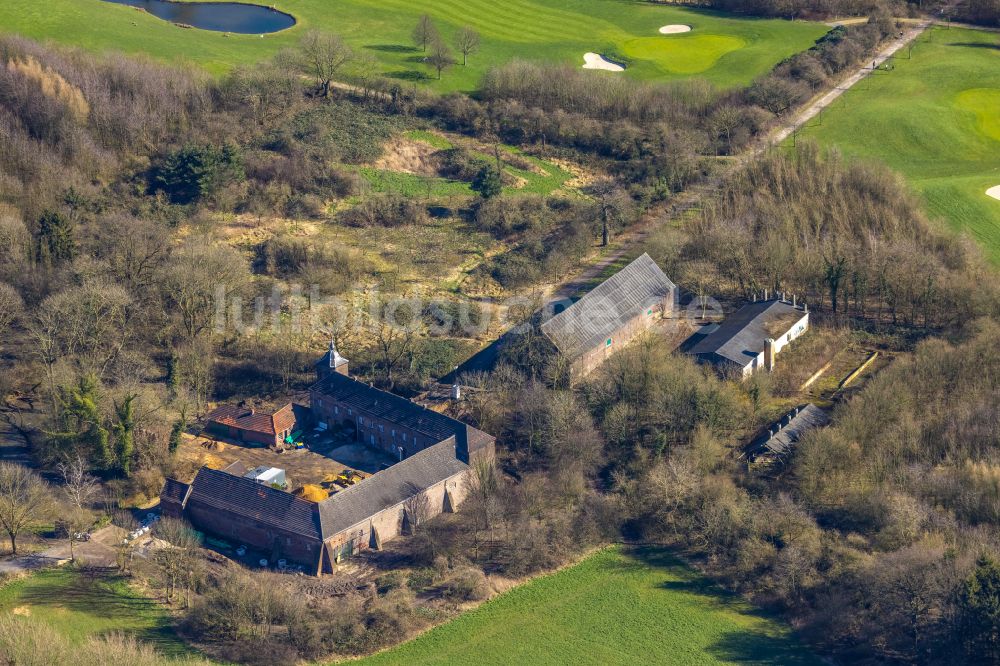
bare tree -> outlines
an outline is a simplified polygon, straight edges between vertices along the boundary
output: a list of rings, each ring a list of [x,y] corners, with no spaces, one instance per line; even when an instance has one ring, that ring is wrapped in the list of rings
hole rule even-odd
[[[439,39],[439,33],[437,29],[429,15],[423,14],[419,19],[411,35],[414,43],[421,47],[422,51],[426,52],[428,46]]]
[[[329,97],[331,84],[339,70],[355,56],[350,46],[345,43],[340,36],[315,30],[309,30],[303,37],[299,46],[299,59],[301,68],[315,78],[319,87],[320,94],[324,97]]]
[[[101,253],[117,283],[125,287],[141,301],[159,296],[158,291],[150,288],[156,281],[158,272],[169,255],[169,235],[162,224],[150,220],[137,218],[122,212],[113,212],[99,218],[97,227],[104,232],[100,239]],[[127,229],[129,233],[120,233],[121,229]]]
[[[90,280],[79,286],[70,288],[46,298],[37,309],[34,319],[29,324],[29,330],[35,342],[35,353],[45,366],[50,390],[54,402],[55,390],[54,372],[56,364],[64,360],[75,364],[82,374],[90,373],[103,378],[108,368],[121,352],[130,334],[129,319],[132,301],[128,293],[120,287],[103,280]]]
[[[57,468],[64,482],[63,491],[70,503],[78,509],[85,509],[96,496],[100,488],[98,479],[89,473],[89,466],[82,456],[78,454],[65,461],[58,463]]]
[[[16,463],[0,462],[0,525],[9,537],[13,554],[17,555],[17,537],[25,529],[43,519],[50,505],[50,497],[47,484],[40,476],[25,466]]]
[[[478,51],[480,46],[480,37],[479,33],[469,26],[463,26],[457,33],[455,39],[456,47],[463,57],[463,66],[467,65],[468,56]]]
[[[502,479],[494,460],[490,458],[478,458],[473,463],[472,474],[469,478],[469,485],[470,509],[479,524],[475,541],[477,550],[479,545],[478,530],[488,530],[490,543],[495,542],[495,530],[501,514],[501,491]]]
[[[733,154],[733,131],[737,129],[743,121],[743,111],[738,107],[731,105],[724,105],[717,109],[712,115],[709,120],[713,132],[719,137],[725,136],[727,154]]]
[[[417,528],[425,522],[430,516],[430,501],[425,491],[421,487],[413,486],[408,489],[413,493],[404,502],[404,509],[409,531],[411,535],[416,534]]]
[[[369,313],[369,322],[373,329],[375,341],[376,353],[387,383],[391,387],[394,381],[393,374],[395,370],[412,352],[422,327],[419,312],[414,304],[405,304],[392,301],[380,301],[375,308],[375,316]]]
[[[598,199],[598,220],[601,226],[601,232],[602,246],[607,246],[613,233],[625,226],[634,214],[634,206],[632,200],[625,192],[609,181],[597,184],[594,189]]]
[[[189,339],[193,339],[212,325],[214,317],[227,303],[216,303],[219,297],[226,300],[250,280],[247,262],[237,251],[227,246],[213,245],[205,241],[192,241],[174,254],[163,278],[168,295],[180,317],[183,331]]]
[[[449,47],[442,40],[438,38],[431,44],[431,52],[426,61],[436,70],[438,79],[442,79],[442,72],[455,64],[455,60]]]
[[[93,524],[94,516],[92,512],[86,509],[70,504],[63,507],[60,511],[60,520],[67,530],[67,534],[70,550],[70,560],[75,562],[75,547],[78,540],[78,535],[84,532]]]
[[[112,510],[112,520],[113,524],[122,529],[125,533],[117,544],[116,553],[116,563],[119,569],[123,573],[127,573],[131,564],[137,540],[131,537],[131,533],[138,527],[138,523],[130,511],[123,509],[117,508]]]
[[[241,67],[234,70],[226,80],[225,89],[230,99],[239,107],[248,112],[259,127],[268,125],[287,109],[292,106],[301,95],[301,88],[296,79],[296,74],[279,67],[259,64],[251,67]],[[300,64],[305,56],[300,57]],[[314,71],[316,66],[310,66]]]
[[[23,308],[23,303],[19,294],[15,288],[8,284],[0,282],[0,336],[3,336],[6,330],[20,314]],[[2,342],[3,337],[0,337],[0,342]],[[0,343],[0,349],[2,349],[2,343]]]
[[[17,209],[7,204],[0,204],[0,268],[17,268],[26,262],[30,253],[31,237]]]
[[[193,550],[199,546],[198,536],[191,526],[184,521],[169,517],[165,517],[157,523],[154,532],[156,536],[169,543],[169,547],[158,549],[155,559],[160,566],[164,576],[166,587],[166,595],[168,600],[172,599],[179,584],[185,584],[185,589],[189,592],[191,572],[194,564],[192,556]]]

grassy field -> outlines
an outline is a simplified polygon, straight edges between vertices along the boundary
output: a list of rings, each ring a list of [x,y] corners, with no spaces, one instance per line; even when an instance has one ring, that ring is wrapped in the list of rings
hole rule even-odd
[[[1000,182],[1000,34],[951,28],[935,30],[916,44],[909,60],[904,50],[891,72],[875,72],[868,83],[861,83],[824,112],[821,123],[802,131],[799,138],[813,138],[825,145],[836,146],[848,155],[877,160],[902,173],[925,198],[931,214],[976,237],[994,262],[1000,262],[1000,201],[987,197],[984,191]]]
[[[134,635],[137,639],[150,643],[161,653],[172,656],[193,654],[174,633],[169,616],[157,603],[134,592],[122,578],[100,574],[92,576],[70,568],[41,571],[0,588],[0,613],[9,613],[34,619],[50,625],[70,640],[78,642],[89,636],[95,636],[116,632]]]
[[[296,27],[269,35],[234,35],[180,28],[133,8],[92,0],[6,0],[0,3],[0,30],[80,45],[89,49],[146,52],[162,60],[191,60],[217,73],[236,64],[257,62],[296,42],[305,29],[316,28],[336,32],[377,59],[386,74],[404,81],[424,81],[439,90],[472,90],[487,67],[516,58],[556,61],[582,65],[583,52],[592,51],[630,60],[629,75],[642,79],[667,79],[699,75],[723,87],[745,84],[784,58],[807,48],[828,29],[820,23],[732,18],[710,12],[624,0],[580,0],[571,4],[560,0],[510,0],[501,4],[487,0],[280,0],[265,2],[298,18]],[[448,41],[459,27],[468,23],[482,34],[482,50],[471,58],[468,67],[458,66],[436,82],[421,61],[423,54],[411,45],[410,34],[419,15],[430,13]],[[658,28],[667,24],[688,24],[694,29],[688,34],[659,36]]]
[[[518,587],[403,645],[361,661],[366,666],[399,664],[408,666],[461,663],[473,654],[477,664],[653,664],[779,663],[784,664],[817,664],[821,662],[798,643],[788,628],[720,590],[663,551],[655,548],[641,549],[631,556],[613,547],[588,558],[583,563]]]

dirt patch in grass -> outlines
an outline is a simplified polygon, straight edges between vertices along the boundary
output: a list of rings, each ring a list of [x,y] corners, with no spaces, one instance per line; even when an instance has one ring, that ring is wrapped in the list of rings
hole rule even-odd
[[[424,176],[438,176],[438,161],[434,156],[438,149],[427,142],[410,138],[406,136],[396,136],[388,141],[385,145],[382,157],[374,163],[374,168]]]
[[[561,169],[570,173],[572,177],[564,183],[564,187],[575,189],[585,188],[593,184],[597,179],[596,175],[577,164],[570,161],[552,157],[547,157],[546,161]]]

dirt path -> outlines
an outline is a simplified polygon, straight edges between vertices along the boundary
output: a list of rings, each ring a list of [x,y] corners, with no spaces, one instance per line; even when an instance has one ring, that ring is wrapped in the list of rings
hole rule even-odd
[[[903,32],[901,36],[882,47],[873,58],[873,65],[869,66],[867,61],[846,78],[840,81],[835,87],[806,105],[782,126],[773,131],[764,143],[757,146],[750,154],[758,154],[771,147],[779,144],[811,120],[848,90],[874,71],[878,67],[922,33],[932,24],[932,20],[925,20]]]
[[[108,526],[92,533],[90,541],[77,543],[74,548],[77,560],[91,565],[108,566],[115,563],[116,555],[114,544],[123,534],[119,527]],[[43,551],[0,561],[0,574],[9,574],[25,572],[56,566],[70,560],[69,545],[65,540]]]

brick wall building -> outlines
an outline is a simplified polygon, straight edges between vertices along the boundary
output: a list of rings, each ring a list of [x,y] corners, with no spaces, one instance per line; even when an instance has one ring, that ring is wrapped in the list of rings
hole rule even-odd
[[[347,362],[332,349],[317,366],[318,381],[311,389],[313,419],[332,427],[351,427],[358,440],[394,454],[399,462],[317,503],[242,477],[242,469],[215,470],[202,467],[190,484],[168,478],[160,497],[163,514],[187,518],[196,528],[270,554],[270,560],[284,559],[301,564],[311,574],[331,573],[336,562],[365,548],[375,548],[406,531],[408,525],[448,511],[454,511],[466,496],[468,478],[476,459],[493,457],[495,438],[462,422],[356,380],[346,374]]]
[[[609,356],[626,345],[638,335],[649,328],[657,320],[674,312],[678,289],[647,254],[643,254],[613,276],[596,287],[569,307],[542,323],[541,331],[569,362],[570,381],[575,382],[594,370]]]
[[[273,446],[281,442],[293,432],[301,428],[300,422],[306,410],[301,406],[288,403],[274,412],[236,405],[220,405],[205,416],[205,431],[210,434],[243,443]]]

